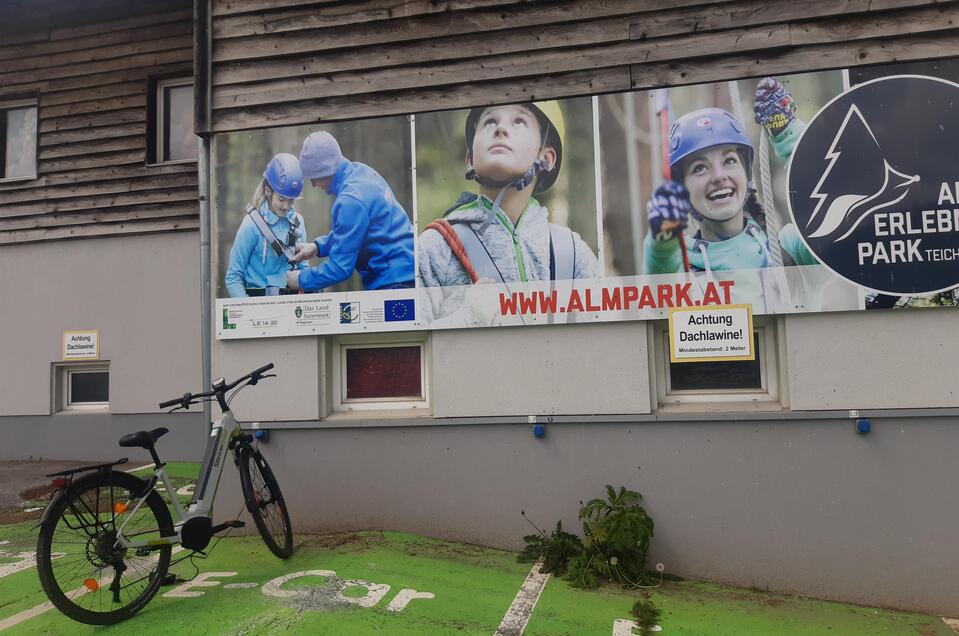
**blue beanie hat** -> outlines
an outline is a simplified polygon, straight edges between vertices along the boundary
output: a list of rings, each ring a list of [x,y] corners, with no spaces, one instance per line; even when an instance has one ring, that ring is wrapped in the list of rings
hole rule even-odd
[[[304,141],[299,159],[301,169],[305,179],[317,179],[331,176],[335,174],[341,165],[346,159],[342,154],[336,139],[330,133],[323,131],[311,133]]]

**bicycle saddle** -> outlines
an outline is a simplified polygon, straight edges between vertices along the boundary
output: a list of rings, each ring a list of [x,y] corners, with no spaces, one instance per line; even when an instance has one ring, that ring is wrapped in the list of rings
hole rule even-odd
[[[146,449],[152,448],[157,440],[169,431],[165,426],[148,431],[140,431],[124,435],[119,441],[119,446],[124,447],[140,447]]]

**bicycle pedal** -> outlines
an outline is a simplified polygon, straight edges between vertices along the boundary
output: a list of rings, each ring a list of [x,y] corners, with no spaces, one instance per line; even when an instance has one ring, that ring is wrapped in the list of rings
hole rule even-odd
[[[160,584],[162,586],[168,586],[177,583],[177,578],[176,574],[168,572],[163,578]]]
[[[211,534],[216,534],[228,528],[241,528],[245,526],[244,522],[237,520],[231,520],[219,524],[211,528]]]

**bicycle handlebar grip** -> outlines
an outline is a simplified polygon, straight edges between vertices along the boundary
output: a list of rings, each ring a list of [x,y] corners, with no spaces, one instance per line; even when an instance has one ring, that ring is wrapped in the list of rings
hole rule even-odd
[[[170,400],[159,403],[159,409],[163,409],[180,404],[182,399],[183,398],[178,398]]]
[[[268,371],[274,367],[274,363],[271,362],[253,371],[250,375],[253,376],[259,375]]]

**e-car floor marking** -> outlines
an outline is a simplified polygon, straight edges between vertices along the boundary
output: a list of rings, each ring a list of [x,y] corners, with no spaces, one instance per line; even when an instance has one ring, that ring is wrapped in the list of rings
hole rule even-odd
[[[549,578],[549,574],[543,574],[540,570],[542,562],[538,561],[530,571],[508,610],[494,636],[521,636],[524,632],[527,624]]]

